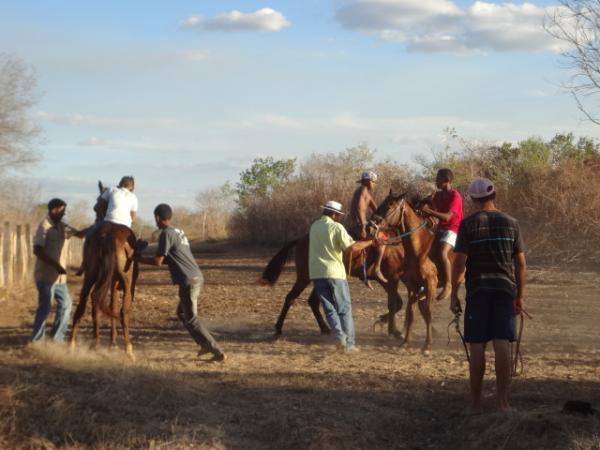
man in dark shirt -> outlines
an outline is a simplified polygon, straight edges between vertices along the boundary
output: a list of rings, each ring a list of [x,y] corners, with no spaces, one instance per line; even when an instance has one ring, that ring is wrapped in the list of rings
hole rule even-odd
[[[485,347],[487,342],[491,340],[494,348],[498,403],[500,411],[509,411],[508,395],[511,376],[510,343],[515,340],[515,314],[520,312],[523,306],[523,294],[526,276],[526,268],[525,249],[517,220],[499,211],[495,205],[495,190],[491,181],[484,178],[477,178],[470,184],[468,193],[472,200],[477,212],[462,221],[459,230],[455,247],[456,257],[453,265],[452,278],[451,310],[456,314],[461,311],[458,290],[460,277],[466,267],[465,284],[467,293],[464,324],[465,340],[470,344],[470,375],[471,397],[470,413],[482,413],[481,400],[482,383],[485,370]]]
[[[168,265],[173,283],[179,286],[179,296],[180,300],[177,310],[178,316],[192,337],[200,347],[198,354],[200,356],[207,353],[212,353],[213,357],[209,361],[223,362],[227,357],[198,317],[197,312],[197,305],[198,297],[203,287],[204,280],[201,272],[191,251],[189,242],[183,231],[171,226],[172,210],[168,204],[159,204],[154,211],[156,223],[161,232],[155,257],[138,257],[140,263],[161,266],[165,260]]]

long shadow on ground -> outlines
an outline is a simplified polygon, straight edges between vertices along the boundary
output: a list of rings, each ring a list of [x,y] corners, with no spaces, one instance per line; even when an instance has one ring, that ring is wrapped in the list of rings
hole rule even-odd
[[[515,402],[528,411],[508,416],[493,414],[464,419],[459,413],[465,380],[451,380],[443,391],[434,380],[413,380],[352,374],[333,380],[330,374],[309,374],[290,371],[269,376],[264,373],[228,374],[225,369],[209,372],[180,371],[176,366],[161,370],[123,365],[107,367],[92,363],[88,368],[80,363],[66,367],[47,361],[4,364],[0,370],[0,444],[14,447],[59,446],[116,448],[129,447],[144,448],[159,444],[176,447],[202,444],[209,447],[294,449],[303,448],[532,448],[561,449],[573,446],[573,442],[583,443],[581,449],[598,443],[597,431],[600,419],[569,416],[560,413],[560,395],[585,398],[591,395],[598,398],[600,383],[566,383],[560,380],[522,380]]]

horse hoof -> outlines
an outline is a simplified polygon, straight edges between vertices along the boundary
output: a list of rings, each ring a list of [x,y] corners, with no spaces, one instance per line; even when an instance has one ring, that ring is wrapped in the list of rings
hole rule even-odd
[[[328,329],[322,329],[321,331],[321,335],[328,335],[332,332]]]
[[[110,344],[109,347],[109,351],[113,352],[117,350],[118,348],[117,344]]]
[[[425,349],[423,349],[422,352],[423,356],[430,357],[431,355],[431,350],[427,348]]]
[[[397,331],[392,331],[388,333],[390,334],[389,335],[394,338],[403,341],[405,341],[405,338],[401,332]]]
[[[136,358],[135,358],[132,347],[132,344],[127,344],[126,347],[126,353],[128,358],[133,362],[134,362]]]

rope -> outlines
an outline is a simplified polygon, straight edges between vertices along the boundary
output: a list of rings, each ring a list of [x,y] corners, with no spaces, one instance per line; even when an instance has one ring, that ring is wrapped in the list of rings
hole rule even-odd
[[[390,245],[401,240],[405,237],[409,236],[427,225],[427,221],[425,219],[420,225],[406,232],[402,233],[401,234],[388,239],[386,241],[382,242],[382,245]]]
[[[530,318],[528,319],[533,320],[532,316],[524,310],[520,310],[522,311],[518,314],[520,320],[519,327],[515,349],[514,355],[512,355],[513,348],[511,345],[511,358],[512,364],[511,377],[518,377],[524,373],[524,367],[523,358],[521,350],[521,344],[524,327],[525,317]],[[520,364],[520,371],[519,369]]]
[[[448,346],[451,340],[450,337],[450,328],[453,324],[456,331],[460,337],[465,351],[466,357],[467,362],[470,363],[470,356],[468,348],[463,335],[460,329],[460,312],[456,312],[453,318],[450,322],[447,327],[448,335]]]

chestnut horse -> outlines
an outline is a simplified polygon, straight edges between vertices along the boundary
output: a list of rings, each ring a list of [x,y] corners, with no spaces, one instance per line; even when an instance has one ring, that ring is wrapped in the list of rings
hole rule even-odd
[[[376,278],[374,272],[375,255],[368,255],[368,278],[379,282],[386,291],[388,299],[388,313],[381,316],[380,320],[388,322],[388,334],[403,339],[403,343],[408,343],[410,330],[406,325],[412,325],[412,318],[405,322],[405,336],[398,331],[395,322],[395,314],[402,308],[402,300],[398,290],[399,281],[405,282],[413,305],[418,300],[421,286],[425,285],[429,305],[434,297],[437,280],[437,272],[434,266],[426,256],[433,241],[433,234],[429,229],[429,222],[424,222],[424,226],[415,226],[414,230],[405,226],[400,222],[406,215],[400,213],[402,205],[409,205],[404,200],[404,194],[394,195],[391,190],[374,215],[389,215],[383,221],[385,231],[391,235],[381,265],[381,270],[388,282],[384,283]],[[275,327],[276,336],[281,334],[286,315],[293,302],[306,288],[310,283],[308,268],[308,249],[309,237],[306,235],[287,244],[271,259],[263,272],[262,283],[273,286],[277,281],[285,264],[290,258],[292,250],[295,250],[296,280],[292,288],[287,294]],[[343,256],[346,270],[350,269],[350,275],[360,278],[363,276],[362,257],[359,252]],[[329,329],[320,312],[318,297],[311,291],[308,301],[322,333],[328,333]],[[428,245],[410,246],[410,252],[406,253],[404,238],[418,233],[424,242],[423,231],[428,234]],[[428,352],[431,342],[431,316],[430,307],[418,307],[428,326],[428,339],[424,350]],[[424,258],[416,252],[426,252]]]
[[[98,312],[101,311],[111,318],[111,347],[116,347],[116,321],[120,317],[124,341],[125,351],[130,358],[134,359],[131,341],[129,334],[129,321],[130,309],[134,298],[136,281],[139,273],[138,264],[133,258],[136,238],[132,230],[126,226],[107,222],[100,224],[93,234],[87,239],[83,265],[84,271],[83,285],[80,294],[80,299],[74,315],[70,339],[70,345],[74,349],[79,328],[80,321],[85,312],[86,305],[91,292],[92,304],[92,313],[94,336],[93,349],[99,344],[99,333]],[[119,309],[118,290],[122,290],[122,303]],[[107,299],[110,290],[110,303]]]

